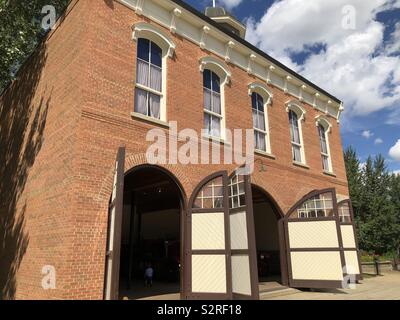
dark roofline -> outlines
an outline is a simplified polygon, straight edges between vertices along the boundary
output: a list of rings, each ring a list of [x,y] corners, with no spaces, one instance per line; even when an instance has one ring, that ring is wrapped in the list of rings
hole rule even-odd
[[[192,13],[198,17],[211,25],[234,39],[238,42],[252,50],[259,55],[263,57],[292,75],[304,82],[309,86],[319,91],[325,95],[339,104],[343,102],[337,98],[313,83],[294,71],[277,60],[273,58],[267,54],[244,39],[226,30],[221,26],[210,18],[205,15],[190,5],[185,2],[181,0],[170,0],[173,2],[182,7],[186,10]]]

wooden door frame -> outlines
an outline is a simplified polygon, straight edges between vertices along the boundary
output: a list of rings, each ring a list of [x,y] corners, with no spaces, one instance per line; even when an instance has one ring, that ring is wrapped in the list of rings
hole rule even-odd
[[[125,169],[122,174],[122,181],[124,183],[127,176],[142,169],[152,169],[160,171],[168,176],[176,185],[179,191],[180,205],[180,253],[181,257],[180,284],[180,294],[182,300],[185,295],[185,279],[184,275],[185,271],[185,258],[184,251],[186,235],[185,234],[187,203],[187,198],[183,187],[179,180],[168,170],[160,166],[147,164],[146,164],[136,166],[125,172]],[[119,279],[120,253],[120,249],[118,253],[118,268],[112,270],[112,284],[116,289],[117,294],[111,300],[119,300]],[[118,154],[117,161],[121,161],[125,164],[125,148],[121,148],[120,147]],[[107,265],[107,261],[106,259],[104,294],[104,300],[106,297]],[[119,237],[120,239],[118,243],[119,249],[121,246],[121,236],[122,228],[119,228]],[[108,222],[107,231],[107,245],[109,239],[108,239],[110,232],[110,226]],[[122,183],[122,203],[121,212],[123,208],[123,198],[124,188]],[[120,227],[122,227],[122,221],[121,219]],[[123,149],[123,155],[120,151]],[[119,172],[120,178],[122,173]]]
[[[329,189],[315,190],[307,194],[292,207],[285,216],[284,220],[284,228],[287,251],[288,273],[289,287],[306,288],[341,288],[343,284],[343,281],[329,280],[299,280],[293,279],[291,260],[291,251],[339,251],[342,269],[344,272],[345,261],[342,237],[340,227],[340,220],[338,212],[338,206],[336,192],[336,188],[327,188]],[[311,249],[307,248],[301,249],[291,250],[289,240],[288,222],[310,222],[314,221],[334,221],[336,224],[336,230],[338,238],[338,248],[315,248]],[[291,214],[298,209],[298,207],[311,198],[324,193],[332,193],[333,211],[334,216],[332,217],[311,218],[305,219],[298,218],[290,219]]]
[[[218,171],[208,176],[201,180],[193,191],[189,199],[186,214],[186,220],[185,229],[186,233],[185,244],[185,260],[186,264],[184,278],[185,276],[185,299],[188,300],[200,299],[207,300],[223,300],[232,299],[232,282],[231,259],[229,224],[229,199],[228,188],[225,187],[228,182],[228,176],[227,171]],[[226,293],[193,293],[192,290],[192,255],[197,252],[192,249],[192,214],[201,214],[203,213],[224,213],[224,226],[225,246],[225,250],[202,250],[202,253],[213,254],[224,254],[226,261]],[[222,176],[223,184],[224,199],[223,201],[224,205],[222,209],[194,209],[194,202],[198,194],[204,186],[213,180],[218,178]]]
[[[272,210],[274,211],[277,221],[277,225],[279,241],[280,268],[281,272],[281,282],[283,286],[289,286],[288,269],[287,250],[286,243],[286,239],[284,223],[285,215],[280,207],[274,198],[262,187],[254,183],[250,186],[255,189],[256,189],[263,194],[267,201],[269,201],[272,205]],[[254,213],[254,207],[253,209],[253,215]],[[255,234],[255,228],[254,231]]]
[[[346,199],[339,202],[337,203],[338,207],[343,204],[347,203],[349,206],[351,221],[350,223],[340,222],[340,226],[352,226],[354,236],[355,240],[356,248],[354,249],[343,248],[344,251],[355,251],[357,252],[358,262],[360,274],[356,275],[356,281],[358,281],[363,280],[362,271],[361,256],[359,247],[359,243],[356,231],[354,216],[354,212],[352,204],[352,202],[350,199]]]

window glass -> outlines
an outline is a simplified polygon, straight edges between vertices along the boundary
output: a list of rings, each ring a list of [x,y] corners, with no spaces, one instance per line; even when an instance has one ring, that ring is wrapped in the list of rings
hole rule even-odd
[[[221,135],[222,110],[221,105],[220,79],[216,74],[211,71],[207,69],[203,71],[203,79],[204,111],[204,126],[209,136],[220,137]]]
[[[229,205],[231,209],[242,207],[246,205],[245,198],[245,185],[244,176],[239,175],[235,175],[230,181],[229,188]]]
[[[223,201],[224,197],[223,190],[223,181],[222,177],[218,177],[210,182],[201,189],[197,195],[194,204],[194,209],[216,209],[223,208]]]
[[[154,43],[146,39],[138,39],[137,68],[136,80],[137,86],[135,90],[135,112],[157,119],[160,119],[161,113],[160,106],[161,108],[162,86],[162,49]]]
[[[348,203],[347,201],[340,204],[339,204],[338,208],[340,220],[341,223],[348,223],[352,222],[349,202]]]
[[[162,64],[162,52],[161,48],[152,42],[151,45],[151,62],[152,64],[161,68]]]
[[[291,136],[292,150],[293,161],[299,162],[303,162],[302,155],[302,149],[300,133],[299,126],[299,120],[297,115],[294,111],[290,110],[289,113],[290,132]]]
[[[149,40],[141,38],[141,39],[138,40],[138,48],[137,57],[141,59],[142,60],[149,62],[149,58],[150,42]]]
[[[318,128],[319,135],[320,141],[321,153],[323,170],[328,171],[330,171],[330,163],[328,146],[327,139],[326,129],[320,124],[319,123]]]
[[[291,218],[300,218],[305,219],[309,218],[330,217],[334,216],[333,203],[333,196],[331,192],[327,192],[313,197],[307,200],[297,208],[291,216]]]
[[[252,107],[253,123],[255,143],[255,148],[258,150],[266,151],[267,147],[266,142],[267,137],[266,126],[266,122],[264,110],[264,100],[261,95],[254,92],[252,94]]]

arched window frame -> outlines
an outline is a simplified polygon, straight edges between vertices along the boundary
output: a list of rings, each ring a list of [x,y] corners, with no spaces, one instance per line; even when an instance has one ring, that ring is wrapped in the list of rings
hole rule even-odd
[[[333,173],[332,159],[331,154],[329,135],[330,134],[332,129],[332,125],[330,123],[324,116],[321,115],[316,117],[316,124],[318,136],[320,144],[321,144],[321,139],[319,131],[319,127],[322,127],[324,130],[325,137],[327,148],[328,153],[324,153],[321,145],[321,157],[323,162],[324,162],[324,157],[327,157],[328,163],[328,168],[324,168],[324,164],[323,164],[323,168],[324,172],[329,173]]]
[[[266,140],[266,150],[257,150],[256,148],[256,152],[260,151],[264,153],[264,152],[271,155],[272,154],[271,145],[270,133],[269,120],[269,114],[268,110],[269,108],[272,104],[273,99],[273,95],[271,91],[263,84],[258,82],[256,82],[251,84],[250,83],[248,93],[251,99],[253,93],[257,93],[258,94],[263,98],[264,102],[264,115],[265,129],[264,133],[266,137],[265,142]],[[263,132],[260,130],[256,130],[261,132]]]
[[[160,93],[156,92],[160,97],[160,119],[153,118],[149,116],[145,116],[136,112],[132,112],[135,116],[148,118],[156,121],[167,122],[166,98],[167,92],[167,65],[168,58],[173,58],[176,47],[175,43],[171,39],[168,35],[154,25],[147,23],[142,22],[135,24],[132,28],[133,32],[132,37],[134,41],[138,42],[139,39],[146,39],[154,43],[161,48],[162,52],[162,89]],[[135,82],[135,87],[151,92],[151,88],[147,88]],[[136,63],[137,66],[137,60]]]
[[[298,123],[300,143],[301,161],[297,161],[293,160],[294,163],[298,163],[304,165],[306,165],[306,159],[304,142],[303,133],[303,129],[302,122],[305,121],[306,111],[301,105],[300,103],[294,100],[293,100],[286,103],[286,110],[288,114],[288,116],[291,111],[296,114],[298,119]],[[292,141],[291,140],[292,154],[293,152],[294,146],[294,142]]]
[[[300,200],[290,209],[285,217],[286,220],[312,220],[337,219],[338,215],[337,203],[336,190],[332,188],[327,189],[313,191],[306,195]],[[324,216],[317,214],[319,210],[324,212]],[[307,205],[311,202],[314,202],[314,206]],[[312,212],[315,211],[315,214]]]
[[[226,127],[226,122],[225,111],[226,113],[225,104],[225,86],[230,83],[231,73],[226,65],[218,60],[212,57],[207,56],[200,59],[200,65],[199,69],[203,75],[205,70],[209,70],[217,75],[220,79],[220,88],[221,110],[221,116],[220,135],[219,137],[211,136],[206,135],[208,138],[226,140],[226,135],[225,131]],[[203,116],[207,112],[205,107],[203,104]]]

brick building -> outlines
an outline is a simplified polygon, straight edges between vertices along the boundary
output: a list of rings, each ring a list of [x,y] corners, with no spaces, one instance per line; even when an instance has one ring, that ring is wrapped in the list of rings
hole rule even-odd
[[[155,282],[174,286],[184,299],[219,298],[223,299],[258,298],[258,280],[275,278],[287,286],[316,288],[341,287],[346,277],[360,277],[359,262],[341,142],[339,121],[343,107],[339,100],[245,41],[245,27],[222,9],[210,8],[205,16],[179,0],[80,0],[71,2],[63,17],[18,73],[18,77],[5,91],[0,99],[1,214],[3,246],[1,253],[0,284],[3,299],[115,299],[136,289],[143,278],[144,269],[151,265],[155,273]],[[186,138],[181,135],[183,129],[193,129],[200,137],[196,145],[206,145],[207,150],[220,150],[222,160],[225,148],[233,144],[227,132],[235,129],[253,129],[255,144],[254,172],[247,176],[235,172],[243,163],[216,161],[184,164],[171,158],[174,143],[182,156]],[[167,136],[165,150],[159,149],[157,155],[166,154],[165,163],[152,162],[147,152],[154,142],[147,139],[150,131]]]

